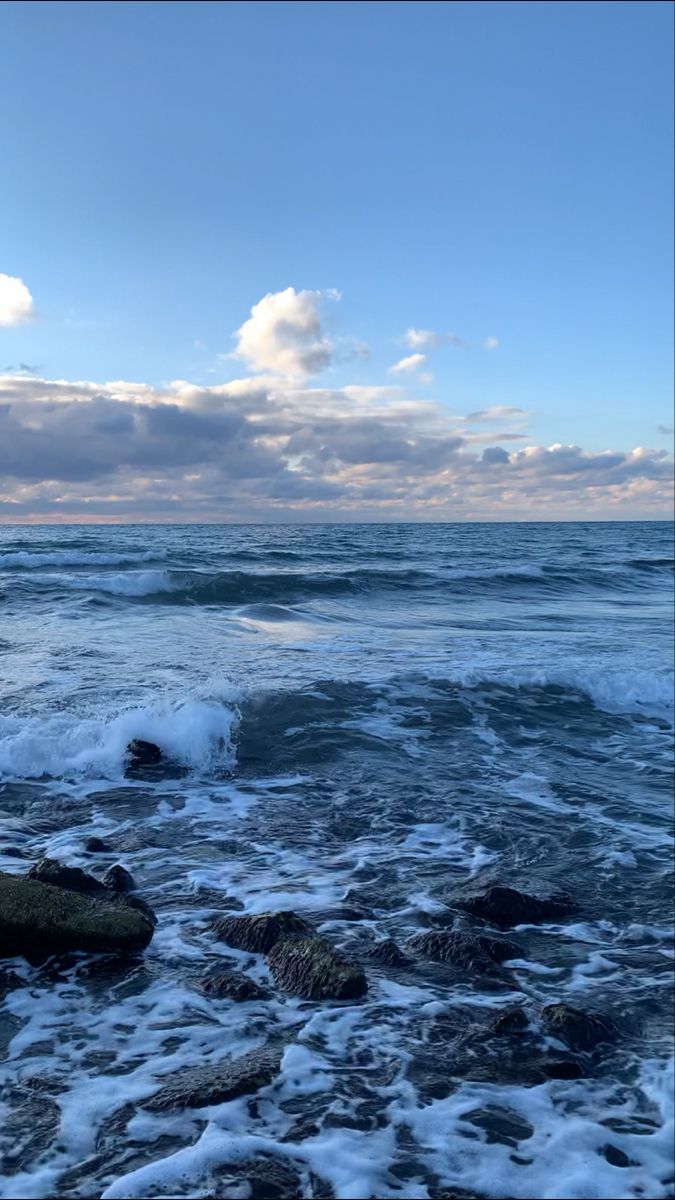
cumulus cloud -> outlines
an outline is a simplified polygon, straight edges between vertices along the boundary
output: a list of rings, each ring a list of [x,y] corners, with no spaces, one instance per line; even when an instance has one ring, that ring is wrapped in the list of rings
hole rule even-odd
[[[403,358],[388,369],[392,373],[410,373],[417,370],[426,363],[427,357],[424,353],[417,353]]]
[[[0,326],[5,327],[13,326],[29,320],[33,311],[33,299],[28,288],[21,278],[0,273]]]
[[[432,330],[424,329],[408,328],[404,335],[404,341],[413,350],[421,349],[432,350],[443,344],[451,344],[457,346],[464,345],[462,340],[456,333],[439,333]]]
[[[291,286],[282,291],[268,294],[252,307],[250,318],[236,331],[237,347],[232,356],[246,362],[253,370],[291,378],[301,378],[319,373],[330,364],[333,348],[322,329],[320,305],[323,298],[339,299],[339,294],[333,290],[326,292],[304,290],[297,292]]]
[[[5,519],[214,519],[249,520],[350,518],[355,519],[551,516],[661,515],[669,512],[673,464],[664,450],[643,449],[590,452],[576,445],[527,446],[511,453],[501,444],[482,445],[489,432],[465,433],[439,405],[412,399],[405,389],[393,387],[308,388],[277,376],[237,380],[209,388],[178,380],[163,389],[123,380],[110,383],[57,381],[16,375],[0,377],[0,518]],[[498,441],[522,435],[500,432]]]
[[[484,348],[488,350],[493,350],[499,348],[499,340],[493,336],[489,336],[484,339],[483,344]]]

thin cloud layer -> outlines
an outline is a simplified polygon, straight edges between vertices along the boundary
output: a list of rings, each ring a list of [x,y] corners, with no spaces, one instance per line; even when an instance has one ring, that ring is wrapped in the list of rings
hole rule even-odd
[[[417,353],[405,357],[389,368],[390,373],[411,373],[417,370],[425,364],[427,360],[427,356],[422,353]]]
[[[611,516],[667,513],[672,489],[672,463],[663,449],[591,452],[575,445],[529,446],[511,452],[503,443],[525,436],[507,427],[486,446],[489,430],[471,432],[471,420],[480,424],[483,414],[453,419],[440,406],[411,398],[405,389],[390,387],[313,388],[269,378],[244,379],[209,388],[179,381],[162,390],[124,380],[105,384],[0,376],[0,516],[4,519],[204,519],[208,520],[407,519],[486,519],[518,517]]]
[[[33,311],[33,299],[27,286],[21,278],[0,273],[0,327],[10,327],[29,320]]]

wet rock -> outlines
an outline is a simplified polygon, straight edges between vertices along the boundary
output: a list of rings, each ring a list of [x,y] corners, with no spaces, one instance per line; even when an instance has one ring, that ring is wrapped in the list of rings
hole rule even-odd
[[[255,1092],[271,1083],[280,1071],[281,1051],[264,1048],[235,1059],[229,1059],[199,1067],[182,1069],[164,1078],[158,1091],[151,1097],[141,1102],[142,1106],[152,1111],[161,1111],[174,1108],[197,1108],[225,1102]]]
[[[127,746],[128,765],[133,768],[159,764],[164,759],[161,751],[158,746],[153,743],[139,739],[133,739]]]
[[[358,999],[364,996],[367,990],[365,974],[361,968],[348,963],[323,938],[311,937],[277,942],[270,951],[267,961],[273,976],[278,985],[288,991],[307,999]]]
[[[104,891],[104,886],[100,881],[79,868],[65,866],[54,859],[42,858],[29,869],[26,878],[82,894],[94,894]]]
[[[369,951],[369,958],[382,965],[394,968],[401,968],[410,965],[410,961],[393,939],[386,939],[375,944]]]
[[[484,935],[472,935],[454,931],[432,930],[415,935],[406,943],[412,951],[434,961],[447,963],[465,970],[487,971],[507,960],[522,957],[522,951],[518,945],[504,939],[499,939]]]
[[[573,1080],[584,1078],[587,1074],[583,1066],[577,1059],[552,1057],[539,1060],[535,1065],[541,1072],[542,1076],[546,1079]]]
[[[147,914],[101,887],[98,893],[85,894],[33,878],[12,876],[0,872],[0,957],[49,955],[71,951],[106,952],[121,954],[135,953],[145,948],[152,938],[154,926]]]
[[[108,869],[103,876],[101,881],[104,887],[118,893],[126,893],[135,890],[135,883],[133,878],[130,873],[117,863]]]
[[[573,1050],[589,1051],[594,1049],[597,1045],[612,1040],[616,1032],[613,1022],[603,1014],[588,1010],[577,1009],[565,1003],[557,1003],[543,1007],[541,1016],[546,1032],[562,1041]]]
[[[456,906],[464,911],[505,929],[520,924],[531,923],[563,917],[578,911],[578,904],[566,893],[559,890],[546,895],[529,894],[509,886],[494,884],[476,890],[469,891],[454,900]]]
[[[24,982],[15,972],[6,970],[0,970],[0,1001],[3,1000],[8,993],[16,988],[24,986]]]
[[[640,1164],[626,1155],[624,1151],[609,1142],[602,1147],[601,1152],[604,1156],[607,1162],[616,1167],[621,1168],[627,1168],[631,1166],[639,1166]]]
[[[493,1020],[491,1025],[493,1032],[500,1035],[505,1034],[521,1032],[526,1029],[529,1023],[528,1014],[522,1006],[516,1005],[505,1007],[500,1011]]]
[[[228,916],[218,919],[212,923],[211,928],[218,938],[233,948],[263,954],[267,954],[278,941],[292,937],[308,937],[313,935],[314,929],[309,923],[292,911],[279,911],[246,916]]]
[[[111,848],[105,841],[98,837],[94,836],[87,839],[84,844],[84,851],[88,853],[109,853]]]
[[[249,977],[243,974],[232,972],[224,972],[215,970],[208,973],[200,979],[198,985],[200,990],[207,995],[219,999],[228,999],[238,1002],[243,1002],[251,1000],[266,1000],[270,998],[270,993]]]
[[[213,1177],[222,1190],[213,1194],[220,1196],[231,1194],[231,1188],[246,1183],[248,1200],[300,1200],[303,1194],[300,1176],[290,1163],[266,1156],[262,1156],[254,1160],[242,1163],[236,1163],[220,1166],[212,1172]],[[321,1191],[320,1196],[327,1196],[329,1192]]]

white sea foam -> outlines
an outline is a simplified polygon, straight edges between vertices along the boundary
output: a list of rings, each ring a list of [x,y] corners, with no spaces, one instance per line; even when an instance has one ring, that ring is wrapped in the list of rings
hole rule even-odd
[[[228,698],[191,698],[181,702],[163,701],[114,713],[91,716],[63,713],[37,717],[0,716],[0,776],[19,778],[74,777],[117,778],[124,772],[127,745],[132,739],[141,739],[156,744],[167,758],[196,770],[231,765],[234,760],[232,735],[238,719],[235,703],[236,694],[232,689]]]
[[[39,552],[17,551],[0,553],[0,568],[30,568],[54,565],[60,566],[121,565],[152,561],[158,557],[153,551],[117,553],[94,551],[64,551]]]
[[[173,592],[175,588],[167,571],[156,569],[139,571],[127,571],[112,573],[63,575],[59,574],[41,575],[36,581],[41,585],[63,588],[67,590],[86,591],[97,591],[114,595],[137,597]]]

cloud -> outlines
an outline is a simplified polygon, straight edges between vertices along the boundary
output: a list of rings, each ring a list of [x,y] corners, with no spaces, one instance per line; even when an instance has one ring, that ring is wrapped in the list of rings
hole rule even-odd
[[[323,298],[339,299],[339,294],[334,289],[326,292],[304,290],[297,292],[291,286],[282,291],[268,294],[252,307],[250,318],[236,331],[237,347],[231,356],[244,361],[255,371],[266,372],[288,378],[302,378],[322,372],[331,362],[333,347],[323,333],[320,314],[320,304]]]
[[[504,421],[520,420],[531,415],[527,410],[517,407],[498,405],[469,413],[466,419],[472,422],[493,422],[498,423]]]
[[[409,373],[415,371],[425,364],[427,360],[427,356],[422,353],[417,353],[403,358],[395,364],[389,368],[390,373]]]
[[[673,425],[665,424],[659,424],[657,427],[657,432],[663,435],[672,436],[675,432],[675,428]]]
[[[10,327],[29,320],[33,312],[33,299],[29,290],[23,280],[18,277],[0,273],[0,327]]]
[[[488,350],[493,350],[499,348],[499,340],[493,336],[489,336],[484,339],[483,344],[484,348]]]
[[[461,347],[464,343],[458,335],[450,332],[442,334],[431,330],[408,328],[404,335],[404,340],[411,349],[423,349],[432,350],[443,344],[450,344]]]
[[[501,444],[482,445],[490,432],[465,433],[439,405],[413,399],[399,387],[309,388],[278,377],[254,377],[207,388],[181,379],[161,389],[123,379],[111,382],[49,380],[21,375],[0,376],[0,519],[207,519],[220,520],[421,519],[668,515],[672,491],[672,462],[664,450],[648,449],[589,451],[575,445],[526,446],[511,453]],[[499,442],[523,435],[500,431]]]

